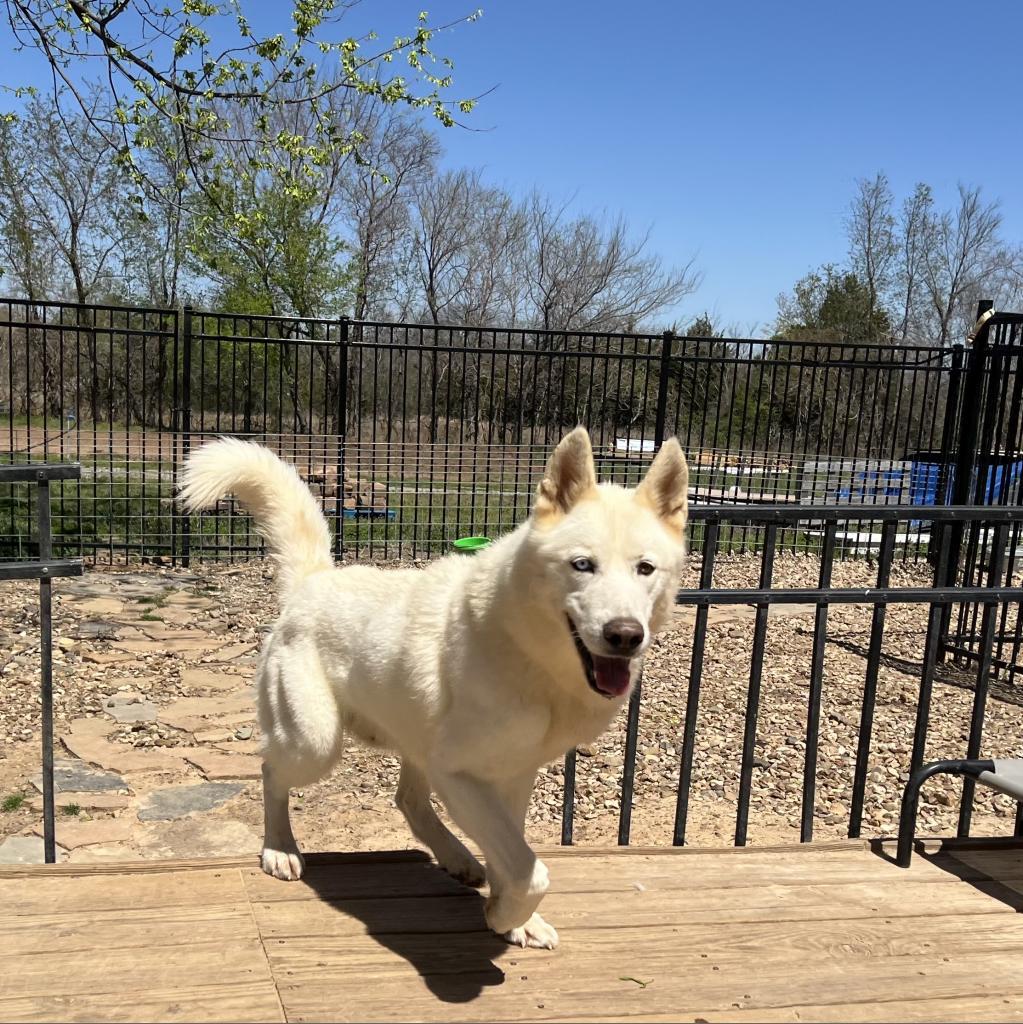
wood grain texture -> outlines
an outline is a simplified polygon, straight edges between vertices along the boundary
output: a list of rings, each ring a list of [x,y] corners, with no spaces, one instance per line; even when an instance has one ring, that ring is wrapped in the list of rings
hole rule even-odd
[[[417,851],[310,857],[307,878],[293,884],[263,876],[251,858],[57,868],[20,866],[0,872],[0,1021],[202,1021],[737,1021],[1023,1021],[1023,846],[1007,843],[929,846],[905,872],[859,842],[770,850],[718,851],[560,849],[545,852],[553,882],[542,911],[559,930],[563,944],[554,952],[511,948],[485,929],[482,894],[456,884]]]

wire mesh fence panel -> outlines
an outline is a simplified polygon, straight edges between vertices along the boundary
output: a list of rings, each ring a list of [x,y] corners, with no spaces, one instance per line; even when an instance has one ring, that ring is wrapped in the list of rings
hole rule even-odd
[[[170,554],[175,530],[173,499],[174,471],[180,455],[178,436],[174,429],[174,398],[177,385],[177,312],[166,310],[28,302],[0,299],[0,429],[4,440],[3,461],[14,464],[31,461],[79,461],[82,480],[55,484],[53,495],[53,543],[55,555],[85,554],[98,558]],[[8,487],[0,496],[0,557],[18,559],[37,555],[31,529],[34,495]]]
[[[458,535],[496,535],[524,518],[554,442],[579,422],[590,428],[600,477],[622,483],[636,483],[665,436],[677,435],[689,459],[692,504],[933,504],[947,503],[956,478],[955,451],[965,410],[986,409],[977,425],[978,444],[1003,445],[988,470],[993,482],[983,501],[1019,501],[1018,460],[1022,375],[1017,372],[1018,323],[994,321],[986,355],[959,345],[947,348],[446,326],[129,308],[0,300],[0,426],[6,431],[6,460],[73,457],[83,463],[83,481],[57,496],[57,542],[93,557],[239,558],[263,551],[248,519],[230,498],[202,516],[184,517],[172,500],[177,471],[190,449],[221,433],[252,438],[294,463],[313,489],[335,533],[335,555],[352,559],[422,559],[444,552]],[[0,554],[13,558],[28,541],[26,499],[0,495]],[[866,520],[835,535],[836,557],[876,556],[883,540],[882,523]],[[826,539],[822,522],[804,519],[778,529],[777,548],[819,554]],[[896,528],[895,558],[921,558],[932,546],[924,514]],[[748,523],[723,525],[716,540],[723,552],[762,550],[765,529]],[[967,563],[979,550],[975,526],[963,542]],[[703,527],[691,536],[695,551],[703,545]],[[980,402],[967,385],[980,381]]]

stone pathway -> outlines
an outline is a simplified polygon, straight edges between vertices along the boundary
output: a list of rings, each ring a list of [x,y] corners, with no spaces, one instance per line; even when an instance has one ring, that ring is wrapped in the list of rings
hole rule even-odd
[[[28,836],[12,836],[0,843],[0,864],[28,864],[44,862],[44,844],[42,839],[34,835]],[[58,848],[59,855],[65,854],[66,850]]]
[[[268,564],[202,567],[201,575],[151,566],[128,572],[101,568],[54,584],[54,685],[58,767],[57,838],[63,859],[75,861],[198,856],[205,851],[255,853],[261,828],[259,740],[251,684],[259,646],[275,614],[276,598]],[[815,607],[773,606],[765,658],[751,808],[752,842],[795,842],[798,838],[807,693]],[[15,583],[0,590],[0,859],[40,859],[38,586]],[[752,608],[712,608],[708,624],[687,838],[696,845],[722,845],[732,838],[753,629]],[[672,835],[695,610],[680,609],[675,627],[656,639],[646,663],[637,749],[632,841],[663,846]],[[381,849],[414,843],[394,804],[398,758],[353,745],[334,775],[293,795],[295,832],[307,849]],[[927,630],[927,606],[892,605],[887,620],[865,808],[864,834],[892,834],[912,744],[920,658]],[[833,605],[830,614],[821,717],[815,838],[844,835],[872,609]],[[580,843],[614,844],[626,739],[622,714],[606,734],[579,750],[576,781],[576,836]],[[941,670],[925,757],[961,756],[972,708],[970,681]],[[535,842],[556,842],[560,834],[563,770],[558,762],[542,770],[526,821]],[[1018,698],[994,686],[985,723],[985,745],[1002,756],[1022,756]],[[923,796],[919,826],[922,835],[955,832],[959,794],[952,780],[934,779]],[[1016,805],[986,791],[978,795],[975,834],[1001,834],[1010,828]],[[774,570],[777,586],[804,587],[815,585],[820,565],[810,557],[779,554]],[[758,558],[722,557],[715,570],[718,586],[749,588],[760,578]],[[834,567],[836,586],[872,586],[877,569],[865,563],[843,562]],[[893,566],[893,585],[927,585],[926,566]],[[694,558],[686,582],[694,586],[699,565]]]
[[[61,582],[55,625],[55,687],[75,690],[67,703],[82,710],[57,721],[55,754],[56,830],[60,860],[132,859],[139,856],[184,857],[253,849],[257,840],[249,826],[228,817],[231,801],[244,797],[261,772],[251,677],[263,624],[239,630],[201,590],[202,578],[188,573],[118,572],[99,571]],[[42,862],[41,775],[32,776],[24,804],[36,820],[0,842],[0,863]],[[18,635],[0,634],[0,649],[9,641],[13,656],[0,662],[0,672],[12,663],[19,678],[24,674],[26,693],[33,684],[32,627]],[[10,678],[0,673],[1,697]],[[0,739],[0,773],[5,763]]]

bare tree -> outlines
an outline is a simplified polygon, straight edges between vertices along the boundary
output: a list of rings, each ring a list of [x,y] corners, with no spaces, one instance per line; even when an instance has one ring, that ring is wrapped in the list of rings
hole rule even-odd
[[[1004,243],[1000,235],[1002,218],[997,201],[986,203],[981,199],[981,188],[960,185],[958,208],[937,217],[927,234],[929,244],[924,266],[923,284],[928,303],[934,341],[944,346],[954,340],[964,325],[973,321],[971,302],[981,291],[993,292],[1012,279],[1019,265],[1019,253]]]
[[[485,185],[478,170],[464,169],[445,173],[423,182],[415,194],[412,262],[422,304],[433,324],[461,322],[471,326],[489,324],[506,313],[509,303],[508,290],[512,271],[511,256],[520,239],[520,229],[512,200],[501,190]]]
[[[84,304],[100,293],[108,296],[116,286],[120,246],[133,221],[125,202],[113,151],[90,128],[86,118],[65,113],[58,101],[36,98],[28,103],[17,133],[7,132],[3,135],[5,175],[0,185],[6,205],[36,237],[31,244],[35,251],[51,249],[59,268],[67,273],[76,301]],[[37,140],[31,148],[24,146],[25,137]],[[90,101],[97,107],[100,101],[94,93]]]
[[[437,138],[412,117],[389,108],[369,107],[367,121],[361,127],[360,161],[349,164],[340,182],[340,219],[346,223],[352,239],[354,280],[353,316],[362,320],[371,312],[382,313],[388,294],[392,293],[403,236],[407,234],[411,225],[409,205],[414,193],[433,176],[440,147]]]
[[[19,139],[13,138],[15,125],[3,124],[0,128],[0,254],[3,260],[2,273],[15,282],[18,292],[34,304],[52,297],[55,292],[56,253],[52,238],[40,231],[30,208],[31,204],[27,193],[31,171]]]
[[[857,277],[867,288],[869,300],[868,314],[865,321],[870,329],[875,324],[874,312],[886,305],[893,279],[898,249],[895,232],[895,219],[892,213],[893,196],[887,177],[880,172],[872,179],[862,179],[857,182],[857,188],[846,223],[850,266]],[[868,335],[867,341],[879,340]]]
[[[541,328],[609,331],[637,329],[640,324],[662,313],[697,288],[700,279],[691,261],[678,268],[665,268],[659,256],[647,254],[648,235],[633,239],[622,216],[606,226],[591,216],[567,217],[565,204],[559,205],[535,191],[524,204],[528,238],[521,265],[532,309],[531,321]]]
[[[141,181],[141,202],[135,230],[126,237],[122,249],[123,277],[127,293],[145,303],[170,308],[177,306],[186,272],[189,232],[193,210],[185,170],[185,159],[172,136],[166,136],[145,155],[146,172]]]
[[[935,223],[932,192],[926,183],[918,183],[909,197],[904,201],[896,231],[898,252],[895,279],[896,302],[892,302],[896,336],[903,344],[911,340],[926,342],[920,333],[922,325],[921,303],[925,300],[923,293],[926,261],[933,245]]]

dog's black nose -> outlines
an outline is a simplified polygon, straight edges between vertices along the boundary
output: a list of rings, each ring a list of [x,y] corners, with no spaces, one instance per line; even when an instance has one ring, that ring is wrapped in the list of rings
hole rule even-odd
[[[603,637],[612,647],[624,654],[631,654],[640,646],[644,638],[644,627],[639,621],[629,618],[617,618],[607,622],[603,628]]]

